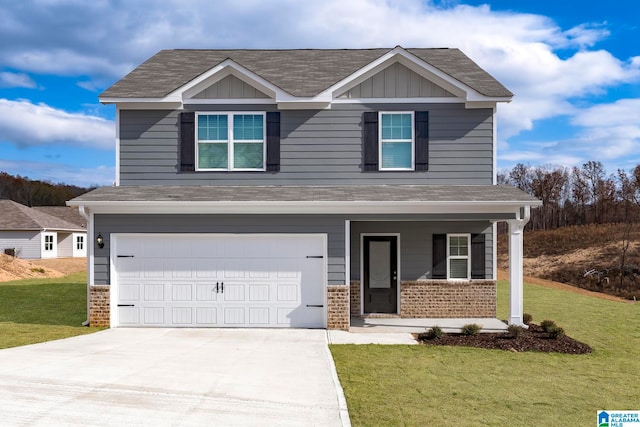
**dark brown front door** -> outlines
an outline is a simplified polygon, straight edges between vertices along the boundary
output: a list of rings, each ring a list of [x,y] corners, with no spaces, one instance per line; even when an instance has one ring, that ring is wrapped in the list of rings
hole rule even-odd
[[[397,313],[397,236],[365,236],[363,239],[363,252],[364,263],[363,267],[364,313]]]

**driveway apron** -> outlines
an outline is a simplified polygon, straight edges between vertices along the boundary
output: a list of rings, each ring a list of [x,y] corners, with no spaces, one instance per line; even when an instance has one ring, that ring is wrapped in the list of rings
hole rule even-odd
[[[62,340],[8,349],[0,351],[0,425],[202,425],[297,425],[338,426],[349,421],[341,418],[340,392],[328,349],[325,330],[222,329],[131,329],[119,328]]]

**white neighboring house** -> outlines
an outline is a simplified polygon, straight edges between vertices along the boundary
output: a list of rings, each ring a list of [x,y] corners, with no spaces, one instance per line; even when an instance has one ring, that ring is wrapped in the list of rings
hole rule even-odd
[[[86,225],[76,220],[77,216],[74,209],[66,207],[45,207],[31,208],[10,200],[0,200],[0,249],[4,253],[13,254],[19,258],[28,259],[78,257],[86,257],[87,238],[86,231]]]

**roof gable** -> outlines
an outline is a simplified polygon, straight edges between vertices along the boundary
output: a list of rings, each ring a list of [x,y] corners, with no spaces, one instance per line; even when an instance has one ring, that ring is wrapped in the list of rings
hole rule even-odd
[[[155,55],[105,91],[100,96],[101,102],[133,102],[137,101],[182,102],[184,98],[191,98],[231,74],[268,96],[274,96],[277,102],[321,102],[330,103],[332,99],[364,81],[383,69],[398,62],[446,90],[459,96],[463,93],[471,94],[474,100],[509,100],[513,94],[457,49],[407,49],[397,47],[393,49],[355,49],[333,50],[306,49],[300,50],[164,50]]]
[[[268,98],[270,97],[249,83],[244,81],[232,74],[229,74],[201,91],[192,97],[192,99],[253,99]]]
[[[15,202],[10,200],[0,200],[0,230],[57,230],[84,231],[81,227],[59,218]]]
[[[337,96],[337,98],[349,99],[350,98],[391,98],[395,97],[402,98],[450,97],[455,97],[457,96],[398,62],[395,63],[362,82],[354,86]]]

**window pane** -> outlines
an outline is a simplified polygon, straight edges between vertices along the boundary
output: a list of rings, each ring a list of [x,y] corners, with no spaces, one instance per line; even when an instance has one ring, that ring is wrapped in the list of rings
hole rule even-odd
[[[259,143],[234,143],[234,168],[247,169],[263,169],[263,144]]]
[[[408,169],[411,168],[411,142],[382,142],[382,168],[404,168]]]
[[[255,140],[259,141],[263,140],[263,115],[255,115],[247,114],[245,115],[234,115],[233,122],[234,127],[233,130],[235,140]]]
[[[224,143],[202,143],[198,145],[198,168],[203,169],[228,169],[228,144]]]
[[[457,278],[468,279],[468,274],[467,270],[468,264],[467,259],[450,259],[450,278]]]
[[[198,140],[215,140],[224,141],[228,139],[228,120],[226,115],[198,115]]]
[[[382,114],[382,140],[396,139],[412,139],[412,131],[411,114]]]

